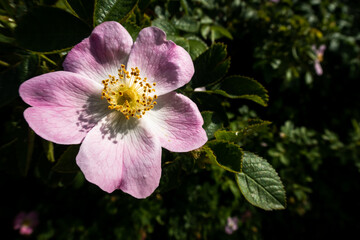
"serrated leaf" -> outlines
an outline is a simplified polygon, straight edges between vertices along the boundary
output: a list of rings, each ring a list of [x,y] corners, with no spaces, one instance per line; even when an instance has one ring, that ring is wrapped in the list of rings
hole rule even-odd
[[[205,111],[201,113],[204,120],[204,122],[203,127],[206,132],[208,139],[210,139],[214,137],[214,134],[217,130],[222,128],[223,126],[222,122],[218,115],[216,113],[209,111]]]
[[[177,30],[173,24],[167,20],[166,19],[158,18],[154,20],[153,20],[151,24],[153,26],[157,27],[161,29],[165,32],[167,36],[176,35],[178,34]]]
[[[248,126],[243,129],[239,131],[232,131],[220,130],[214,133],[216,140],[223,140],[236,143],[240,142],[246,138],[247,137],[252,135],[258,131],[262,129],[268,125],[272,122],[259,120],[253,124]]]
[[[210,111],[215,112],[224,124],[225,126],[228,125],[228,118],[221,101],[217,96],[212,95],[205,92],[193,92],[192,97],[192,99],[202,111]]]
[[[260,83],[253,79],[247,77],[239,76],[231,76],[223,80],[220,84],[219,89],[212,90],[208,92],[219,94],[229,98],[238,99],[246,99],[251,100],[263,106],[267,106],[267,103],[269,98],[266,90]]]
[[[204,52],[206,51],[208,47],[207,46],[205,42],[204,42],[200,39],[196,37],[188,37],[187,39],[189,43],[189,53],[192,59],[193,60],[194,60],[198,57]]]
[[[230,65],[230,58],[227,57],[226,45],[218,43],[214,44],[197,58],[194,62],[195,72],[191,82],[192,87],[194,88],[206,86],[213,84],[219,81],[223,77],[224,77],[227,72]]]
[[[235,174],[238,185],[241,191],[244,196],[252,205],[256,206],[265,210],[278,210],[286,208],[286,197],[284,187],[278,175],[271,165],[264,159],[252,153],[248,152],[244,152],[242,167],[242,172]]]
[[[138,3],[138,0],[95,0],[94,17],[94,24],[95,26],[105,21],[120,21],[120,22],[128,16]]]
[[[90,35],[91,29],[83,22],[71,14],[58,8],[46,7],[37,7],[22,17],[15,30],[15,38],[20,46],[27,49],[38,52],[51,52],[62,51],[71,47]]]
[[[52,168],[53,171],[61,173],[74,173],[78,171],[79,171],[79,167],[77,166],[75,158],[79,151],[79,145],[70,145],[60,157],[57,162]]]
[[[183,17],[179,19],[175,19],[172,21],[175,27],[180,30],[187,32],[195,33],[198,32],[200,26],[200,22],[193,18],[188,16],[183,16]]]
[[[208,142],[205,147],[205,150],[208,151],[211,150],[210,155],[211,153],[213,154],[215,158],[214,159],[219,166],[228,171],[236,173],[240,173],[241,171],[242,160],[243,156],[243,152],[241,148],[237,145],[233,143],[224,141],[213,140]],[[210,149],[206,150],[206,148]]]

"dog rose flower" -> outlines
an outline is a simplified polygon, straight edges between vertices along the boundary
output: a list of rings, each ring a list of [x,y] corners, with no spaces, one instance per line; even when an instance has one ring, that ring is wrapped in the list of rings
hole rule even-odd
[[[198,148],[207,142],[206,134],[202,127],[203,119],[196,105],[189,98],[173,91],[191,81],[194,71],[194,66],[188,53],[171,41],[167,41],[165,33],[158,28],[150,27],[143,29],[134,43],[126,29],[116,22],[104,22],[96,27],[90,36],[74,47],[68,54],[63,64],[64,71],[57,71],[38,76],[24,82],[20,87],[20,96],[30,107],[25,110],[24,116],[30,127],[42,138],[60,144],[81,144],[76,161],[87,180],[97,185],[107,193],[119,189],[137,198],[146,198],[158,187],[161,174],[161,147],[176,152],[187,152]]]

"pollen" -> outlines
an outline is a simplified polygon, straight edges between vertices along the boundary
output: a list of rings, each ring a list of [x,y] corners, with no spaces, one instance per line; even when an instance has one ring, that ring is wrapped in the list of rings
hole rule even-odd
[[[157,95],[155,95],[155,89],[156,83],[154,82],[150,84],[146,77],[142,78],[140,76],[140,70],[136,67],[131,69],[131,71],[127,71],[125,65],[122,64],[120,69],[118,69],[118,76],[116,77],[111,75],[107,76],[110,78],[101,81],[104,86],[101,96],[101,99],[106,99],[108,103],[108,109],[117,111],[123,114],[127,120],[131,117],[138,119],[142,118],[145,113],[153,109],[157,102],[153,100],[157,99]]]

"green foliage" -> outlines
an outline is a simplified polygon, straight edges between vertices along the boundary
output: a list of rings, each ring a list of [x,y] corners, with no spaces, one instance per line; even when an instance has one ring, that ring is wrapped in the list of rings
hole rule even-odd
[[[13,0],[0,2],[0,114],[0,186],[4,196],[1,211],[4,229],[2,237],[8,239],[21,239],[11,225],[17,212],[36,210],[40,216],[40,223],[30,238],[43,239],[261,239],[271,236],[282,239],[329,238],[340,232],[344,238],[358,227],[354,210],[360,207],[354,195],[359,189],[358,181],[360,169],[360,101],[356,83],[360,77],[359,6],[357,1],[308,0],[280,0],[277,4],[271,1],[189,0],[174,1],[126,0]],[[62,62],[71,48],[89,35],[94,27],[108,20],[118,21],[128,30],[134,41],[143,27],[156,26],[165,31],[168,39],[183,47],[194,61],[195,71],[192,81],[177,91],[193,99],[201,112],[209,142],[203,147],[187,153],[162,152],[162,176],[159,187],[149,199],[137,200],[119,191],[108,194],[85,180],[76,163],[79,146],[63,146],[43,140],[30,129],[22,115],[27,106],[18,96],[19,85],[29,78],[48,72],[62,70]],[[226,218],[237,215],[239,229],[231,235],[225,235]],[[323,44],[327,47],[321,59],[312,48]],[[320,62],[324,73],[318,76],[313,66],[316,61]],[[285,209],[270,215],[262,210]]]
[[[265,210],[273,210],[284,209],[286,205],[286,200],[285,191],[280,179],[276,172],[268,162],[262,158],[252,153],[244,152],[244,158],[241,173],[236,174],[236,179],[240,189],[245,198],[252,204]]]
[[[214,84],[219,81],[224,77],[227,72],[230,65],[230,58],[227,57],[226,45],[222,44],[214,44],[207,50],[198,57],[194,62],[195,69],[195,73],[193,77],[190,85],[194,88],[206,86]]]
[[[231,76],[224,79],[219,86],[219,88],[211,91],[211,92],[223,95],[223,96],[231,98],[241,98],[251,100],[263,106],[267,106],[268,98],[267,90],[258,82],[255,80],[247,77],[239,76]]]
[[[137,4],[138,0],[95,0],[94,15],[94,24],[95,26],[105,21],[122,21],[129,16],[130,12],[134,9]]]
[[[15,30],[15,36],[18,43],[23,48],[38,52],[60,52],[73,46],[89,35],[90,31],[89,27],[77,18],[67,12],[57,8],[47,7],[37,7],[23,16],[20,20]],[[52,23],[50,27],[48,23]]]
[[[237,145],[233,143],[224,141],[214,140],[208,142],[205,148],[205,150],[211,160],[214,161],[221,167],[228,171],[236,173],[240,173],[241,172],[243,155],[244,155],[243,150]]]

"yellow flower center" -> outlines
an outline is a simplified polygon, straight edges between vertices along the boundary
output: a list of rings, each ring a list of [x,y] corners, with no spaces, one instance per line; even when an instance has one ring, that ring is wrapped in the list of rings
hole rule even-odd
[[[323,60],[323,54],[322,53],[318,53],[317,56],[317,60],[320,62],[324,61]]]
[[[126,71],[125,67],[126,66],[122,64],[120,69],[118,69],[118,78],[114,77],[116,76],[109,75],[109,78],[102,81],[104,87],[102,91],[101,99],[106,99],[109,104],[108,109],[115,110],[120,112],[124,115],[126,119],[130,119],[130,117],[141,118],[145,113],[153,108],[158,103],[154,100],[157,99],[157,95],[154,94],[155,90],[156,83],[155,82],[151,84],[147,82],[147,78],[145,76],[143,79],[139,77],[140,71],[137,67],[131,68],[131,72]]]

